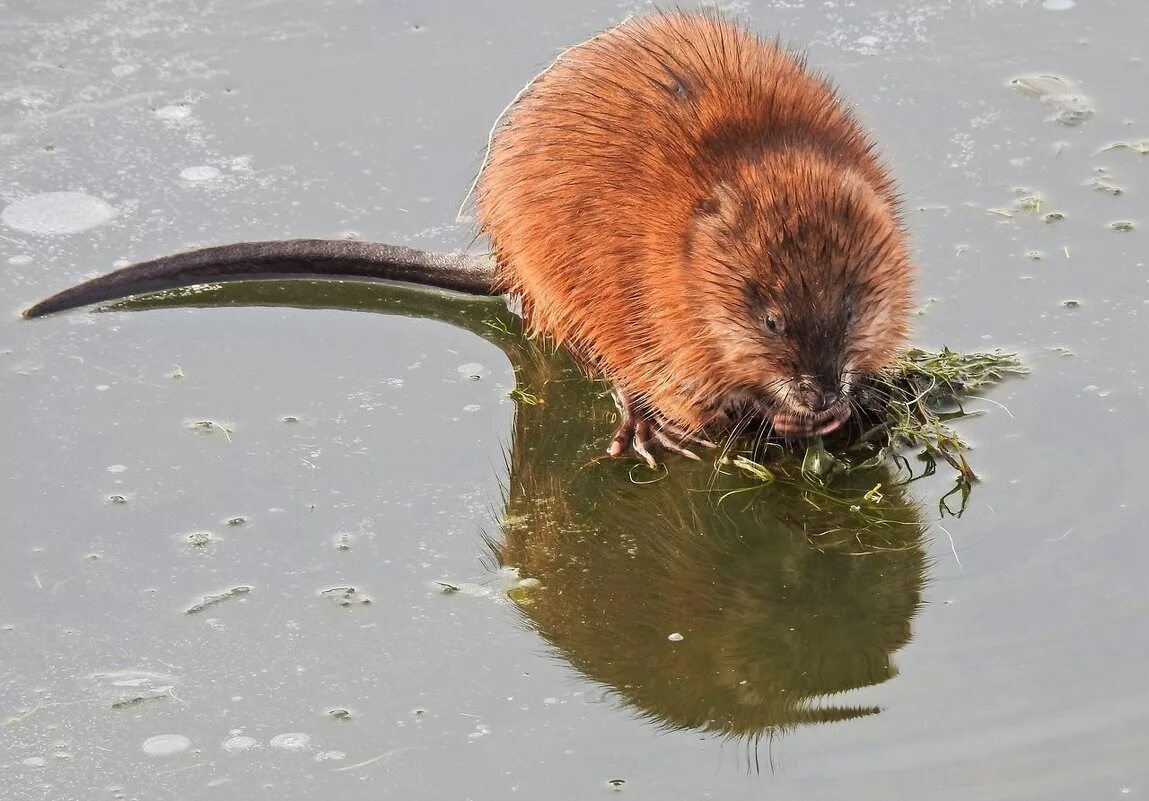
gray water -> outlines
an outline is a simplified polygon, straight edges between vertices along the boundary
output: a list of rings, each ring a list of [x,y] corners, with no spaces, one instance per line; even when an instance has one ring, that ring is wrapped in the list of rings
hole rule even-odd
[[[716,511],[713,467],[675,464],[666,483],[637,485],[628,463],[591,463],[610,433],[610,404],[568,364],[492,333],[501,306],[375,288],[303,284],[233,289],[180,307],[18,320],[24,305],[116,263],[232,240],[349,234],[432,249],[471,247],[472,219],[455,219],[495,117],[526,81],[565,47],[645,6],[631,3],[360,3],[7,0],[0,15],[0,509],[0,797],[16,799],[589,798],[621,792],[630,798],[1093,799],[1149,798],[1149,662],[1145,466],[1146,173],[1149,141],[1148,11],[1133,1],[729,2],[726,12],[802,46],[856,104],[900,180],[922,274],[918,345],[1019,350],[1033,371],[970,406],[986,414],[959,424],[980,477],[963,517],[939,519],[937,503],[954,478],[944,470],[888,498],[903,531],[898,547],[855,555],[805,536],[814,516],[777,489]],[[516,381],[546,403],[515,407]]]

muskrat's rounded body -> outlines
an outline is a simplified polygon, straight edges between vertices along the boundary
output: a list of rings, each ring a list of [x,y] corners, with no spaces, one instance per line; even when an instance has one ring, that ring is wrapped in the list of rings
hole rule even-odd
[[[105,300],[210,281],[313,277],[409,281],[481,294],[505,291],[519,295],[531,329],[562,343],[615,386],[624,420],[608,451],[615,456],[632,447],[653,465],[655,447],[694,456],[684,445],[712,445],[703,437],[761,419],[784,437],[832,432],[849,418],[858,379],[886,367],[905,338],[914,277],[890,179],[874,156],[868,137],[823,80],[807,72],[800,58],[712,15],[670,14],[631,20],[571,49],[529,86],[496,131],[477,187],[480,228],[490,237],[496,259],[429,253],[381,244],[332,240],[298,240],[234,244],[183,253],[131,265],[66,289],[24,311],[34,317]]]
[[[906,336],[914,279],[891,181],[876,159],[866,134],[824,81],[808,72],[798,57],[714,16],[671,14],[631,20],[568,51],[529,87],[496,131],[477,190],[478,220],[494,246],[499,286],[521,296],[531,329],[566,345],[618,387],[634,414],[677,433],[730,428],[751,414],[772,419],[776,430],[790,436],[832,431],[849,416],[852,388],[858,376],[885,368]]]

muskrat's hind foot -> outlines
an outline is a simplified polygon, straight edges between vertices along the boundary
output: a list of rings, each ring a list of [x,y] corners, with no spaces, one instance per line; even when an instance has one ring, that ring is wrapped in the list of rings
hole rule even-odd
[[[659,448],[698,461],[700,456],[683,446],[689,444],[713,449],[717,447],[714,443],[691,433],[674,424],[651,415],[639,402],[620,389],[616,388],[615,399],[622,421],[612,440],[607,452],[612,457],[619,457],[629,449],[633,449],[652,469],[659,465],[653,453]]]

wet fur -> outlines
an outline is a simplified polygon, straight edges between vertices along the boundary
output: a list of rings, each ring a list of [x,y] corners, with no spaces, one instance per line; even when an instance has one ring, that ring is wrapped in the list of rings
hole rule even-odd
[[[803,377],[841,386],[846,397],[855,376],[885,368],[908,334],[913,275],[891,180],[873,153],[871,140],[824,80],[808,72],[800,58],[712,15],[666,14],[630,21],[569,51],[527,90],[496,132],[477,190],[478,218],[496,253],[498,287],[521,296],[531,330],[552,336],[663,418],[686,429],[729,426],[747,411],[786,415],[792,422],[817,416],[798,399],[796,384]],[[765,327],[766,314],[780,315],[786,329],[777,335]]]

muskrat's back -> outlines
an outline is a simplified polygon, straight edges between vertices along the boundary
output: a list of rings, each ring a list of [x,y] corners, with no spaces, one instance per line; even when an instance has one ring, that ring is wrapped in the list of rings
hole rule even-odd
[[[825,82],[810,73],[796,56],[714,16],[670,14],[631,20],[569,50],[530,86],[496,131],[478,187],[477,206],[480,225],[493,241],[502,288],[522,295],[531,327],[569,346],[618,385],[643,396],[681,424],[699,425],[704,421],[678,413],[661,388],[683,384],[719,355],[709,353],[699,303],[713,282],[682,257],[688,232],[700,206],[746,159],[792,143],[814,148],[863,177],[893,208],[896,204],[886,175],[871,154],[868,139]]]

